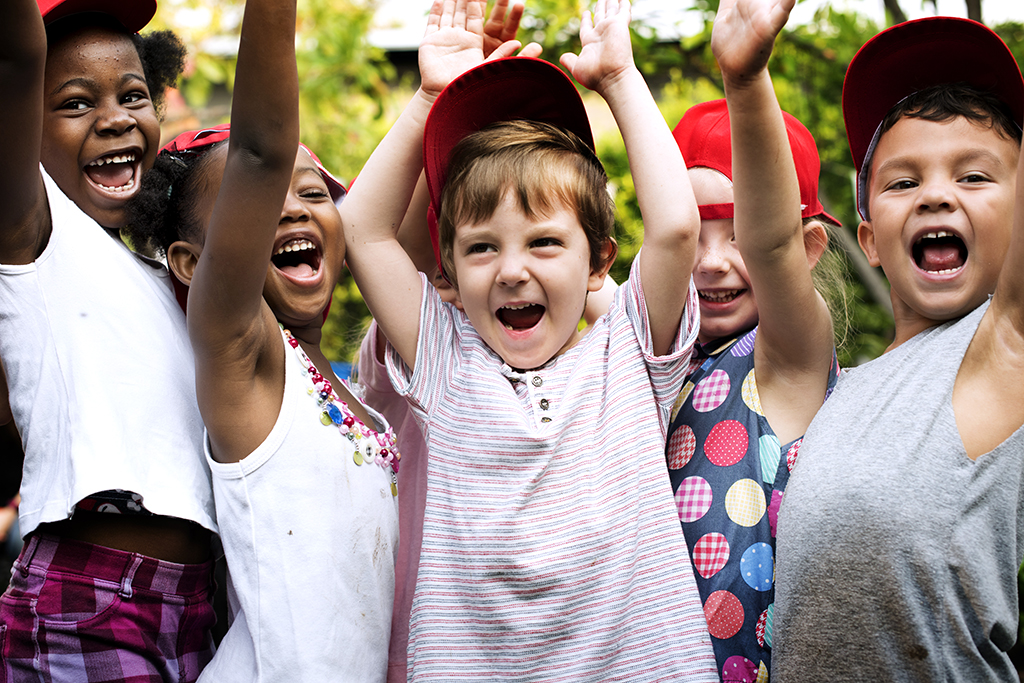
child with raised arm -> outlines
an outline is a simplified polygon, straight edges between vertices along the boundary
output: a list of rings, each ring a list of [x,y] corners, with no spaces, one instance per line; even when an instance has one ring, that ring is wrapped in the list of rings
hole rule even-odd
[[[780,111],[766,65],[776,36],[786,21],[793,1],[723,0],[713,27],[712,48],[722,71],[726,98],[691,107],[673,132],[687,165],[702,219],[693,279],[700,299],[701,319],[698,350],[669,431],[667,454],[679,515],[693,562],[721,677],[725,681],[767,680],[771,663],[775,528],[779,506],[802,436],[836,378],[832,317],[811,276],[828,243],[825,225],[838,223],[825,212],[817,196],[819,161],[813,137],[794,117]]]
[[[0,352],[9,385],[10,405],[26,451],[19,512],[25,545],[0,606],[0,678],[8,681],[195,680],[213,651],[211,534],[216,530],[209,471],[202,456],[202,423],[196,404],[192,358],[184,322],[165,269],[132,254],[119,238],[126,201],[138,191],[140,178],[158,153],[160,131],[157,104],[181,71],[184,47],[168,31],[138,36],[157,8],[153,0],[11,0],[0,4],[0,84],[6,96],[0,126],[11,132],[0,187]]]
[[[600,289],[615,253],[611,204],[580,97],[564,74],[547,63],[521,57],[491,61],[464,74],[442,63],[432,41],[463,21],[480,21],[477,3],[449,2],[429,28],[420,52],[422,87],[366,166],[346,203],[347,262],[390,345],[386,365],[397,390],[410,399],[430,451],[427,499],[409,649],[409,676],[415,680],[716,680],[713,658],[661,454],[669,407],[681,384],[696,330],[696,300],[688,285],[699,222],[682,161],[632,58],[628,33],[629,3],[603,0],[582,19],[582,54],[562,58],[577,80],[606,98],[624,135],[646,224],[646,245],[608,312],[583,334],[577,329],[588,292]],[[445,272],[458,291],[465,312],[443,303],[405,254],[394,235],[424,162]]]
[[[1013,681],[1018,676],[1007,652],[1016,640],[1019,612],[1016,574],[1024,555],[1024,287],[1024,173],[1020,151],[1021,123],[1024,119],[1024,81],[1011,53],[993,31],[968,20],[940,17],[899,24],[868,41],[850,64],[844,84],[843,108],[851,149],[859,174],[860,245],[873,265],[880,265],[890,281],[896,337],[882,357],[842,374],[832,395],[808,429],[779,517],[777,606],[773,676],[778,681]]]

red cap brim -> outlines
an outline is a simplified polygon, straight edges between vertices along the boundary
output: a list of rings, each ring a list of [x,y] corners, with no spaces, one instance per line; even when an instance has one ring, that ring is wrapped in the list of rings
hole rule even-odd
[[[180,134],[161,148],[160,153],[170,153],[199,152],[230,137],[230,124],[221,124],[204,129],[188,131]],[[343,184],[327,170],[316,155],[306,146],[300,143],[301,147],[308,153],[316,165],[327,186],[333,200],[337,204],[346,196],[347,191]]]
[[[982,23],[955,17],[929,17],[899,24],[877,34],[860,49],[851,62],[844,81],[842,104],[848,139],[856,168],[859,172],[876,130],[890,109],[910,94],[925,88],[946,83],[965,83],[977,89],[990,92],[1009,107],[1018,125],[1024,124],[1024,80],[1011,52],[999,37]]]
[[[546,61],[525,57],[510,57],[484,63],[459,76],[442,91],[432,107],[425,126],[423,155],[426,179],[431,202],[429,223],[436,254],[439,249],[435,216],[446,180],[448,162],[452,149],[466,136],[496,122],[522,120],[543,122],[571,131],[594,151],[594,142],[588,117],[580,95],[572,81],[557,67]]]
[[[155,14],[157,7],[157,0],[36,0],[45,23],[47,24],[72,14],[93,12],[106,14],[116,18],[129,32],[136,33],[146,26]]]

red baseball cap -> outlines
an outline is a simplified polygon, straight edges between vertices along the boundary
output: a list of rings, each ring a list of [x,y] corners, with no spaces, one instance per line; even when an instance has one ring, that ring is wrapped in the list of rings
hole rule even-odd
[[[180,134],[161,148],[160,153],[171,153],[200,152],[211,146],[228,139],[230,135],[230,124],[220,124],[209,128],[187,131]],[[300,147],[308,153],[316,165],[328,188],[330,194],[336,205],[346,196],[347,191],[343,184],[326,169],[312,150],[300,143]]]
[[[732,165],[730,123],[726,100],[720,99],[695,105],[688,110],[673,131],[673,135],[683,155],[687,168],[706,167],[721,173],[732,181]],[[820,168],[820,161],[815,142],[810,132],[794,117],[786,112],[782,112],[796,169],[800,193],[802,218],[823,215],[837,224],[842,224],[825,211],[818,197],[818,184]],[[699,206],[702,219],[732,218],[734,214],[733,203]]]
[[[445,183],[449,158],[452,150],[464,137],[497,122],[517,120],[528,120],[547,123],[572,132],[593,151],[594,143],[589,120],[580,95],[572,81],[557,67],[546,61],[525,57],[510,57],[483,63],[453,80],[439,95],[432,107],[425,124],[423,158],[430,201],[428,221],[437,262],[441,265],[436,217]]]
[[[115,18],[131,32],[136,33],[146,26],[155,14],[157,7],[157,0],[37,0],[44,22],[48,24],[58,19],[77,13],[97,12],[109,15]]]
[[[915,92],[935,85],[965,83],[979,90],[990,92],[1009,107],[1018,126],[1024,123],[1024,80],[1012,54],[998,35],[981,23],[957,17],[930,17],[898,24],[877,34],[861,47],[849,65],[844,81],[842,101],[844,119],[853,160],[860,177],[858,183],[858,207],[866,218],[866,207],[862,206],[866,185],[865,161],[870,161],[879,127],[890,109]]]

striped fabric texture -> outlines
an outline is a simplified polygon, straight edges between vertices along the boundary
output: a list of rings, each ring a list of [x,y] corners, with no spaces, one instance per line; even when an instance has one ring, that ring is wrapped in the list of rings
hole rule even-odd
[[[398,392],[408,395],[425,434],[429,451],[428,488],[420,563],[410,626],[409,673],[413,681],[717,681],[714,659],[667,475],[663,451],[669,410],[681,386],[698,326],[696,294],[692,288],[674,352],[665,357],[652,356],[644,301],[635,264],[627,284],[620,289],[608,315],[598,321],[576,346],[538,370],[520,373],[511,369],[485,344],[462,313],[442,303],[425,279],[417,367],[411,377],[392,348],[388,354],[388,370]]]

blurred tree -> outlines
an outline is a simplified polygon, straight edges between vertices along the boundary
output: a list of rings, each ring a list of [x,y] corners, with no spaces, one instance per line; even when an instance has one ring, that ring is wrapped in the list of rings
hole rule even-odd
[[[788,27],[780,37],[770,66],[781,106],[802,121],[815,135],[822,161],[820,194],[828,210],[845,225],[834,241],[848,259],[849,330],[840,357],[846,365],[877,357],[889,343],[892,323],[886,283],[879,272],[869,267],[857,246],[853,171],[841,115],[842,82],[846,67],[860,46],[881,28],[860,14],[824,7],[805,25]],[[396,81],[395,70],[381,50],[369,46],[365,39],[375,9],[371,0],[300,0],[297,36],[304,141],[342,178],[350,181],[396,117],[415,84]],[[167,133],[226,120],[242,0],[162,0],[155,26],[172,26],[192,49],[179,100],[169,99]],[[659,105],[671,127],[692,104],[722,96],[720,75],[710,51],[711,25],[719,0],[693,0],[692,11],[701,18],[700,31],[682,38],[667,39],[648,26],[634,21],[635,61],[658,95]],[[620,255],[612,274],[623,280],[640,242],[642,227],[621,138],[611,133],[599,136],[598,151],[607,168],[616,198]],[[543,44],[545,58],[555,62],[562,52],[578,51],[580,0],[529,0],[518,37]],[[339,284],[325,329],[325,345],[336,359],[351,360],[368,316],[355,285],[346,278]],[[1010,23],[995,27],[1020,61],[1024,58],[1024,24]],[[904,17],[898,0],[886,0],[892,17]],[[980,0],[965,0],[969,8],[975,4],[980,15]]]

